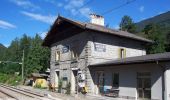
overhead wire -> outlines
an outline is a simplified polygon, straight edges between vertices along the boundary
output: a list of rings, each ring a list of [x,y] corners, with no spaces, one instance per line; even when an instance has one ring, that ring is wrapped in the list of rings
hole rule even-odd
[[[81,8],[82,8],[93,2],[95,0],[89,0],[89,1],[85,3],[85,4],[80,7]]]
[[[132,1],[127,0],[127,2],[116,7],[110,9],[102,13],[101,15],[104,15],[109,13],[120,8],[125,6],[136,1],[137,0],[130,0]]]

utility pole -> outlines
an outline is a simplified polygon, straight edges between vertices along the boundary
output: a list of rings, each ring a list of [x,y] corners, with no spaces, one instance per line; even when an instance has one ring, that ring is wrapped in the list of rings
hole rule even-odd
[[[24,78],[24,51],[23,49],[23,53],[22,62],[22,81]]]

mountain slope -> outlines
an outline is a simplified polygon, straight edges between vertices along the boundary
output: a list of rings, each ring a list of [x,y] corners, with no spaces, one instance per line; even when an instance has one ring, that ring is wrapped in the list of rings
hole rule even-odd
[[[158,25],[162,26],[163,30],[162,28],[163,33],[168,34],[166,33],[170,32],[170,11],[167,12],[156,16],[155,16],[151,18],[149,18],[145,20],[141,21],[137,23],[136,22],[137,28],[138,31],[144,30],[142,29],[147,25],[151,23],[160,24]]]

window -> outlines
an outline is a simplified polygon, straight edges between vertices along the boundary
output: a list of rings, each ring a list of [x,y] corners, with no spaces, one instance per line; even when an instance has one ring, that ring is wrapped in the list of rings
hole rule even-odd
[[[119,73],[112,73],[112,87],[114,87],[118,88],[119,86]]]
[[[60,59],[60,51],[56,51],[55,54],[55,60],[57,63]]]
[[[62,51],[62,53],[66,53],[69,52],[69,46],[63,46]]]
[[[95,51],[102,52],[106,52],[106,46],[102,44],[95,43],[94,46]]]
[[[119,54],[120,58],[125,58],[126,56],[126,49],[122,48],[119,50]]]
[[[74,60],[78,58],[78,57],[77,53],[72,50],[71,53],[71,59]]]
[[[78,43],[74,43],[71,47],[70,49],[71,53],[71,60],[76,61],[74,60],[78,60],[79,55],[81,51],[80,50],[80,45]]]

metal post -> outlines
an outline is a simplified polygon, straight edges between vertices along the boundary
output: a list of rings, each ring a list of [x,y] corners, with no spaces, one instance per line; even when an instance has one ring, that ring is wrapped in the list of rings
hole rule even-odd
[[[22,62],[22,81],[24,78],[24,51],[23,49],[23,53]]]
[[[77,90],[76,91],[78,96],[78,92],[79,86],[78,85],[79,81],[78,74],[78,69],[77,72]]]

